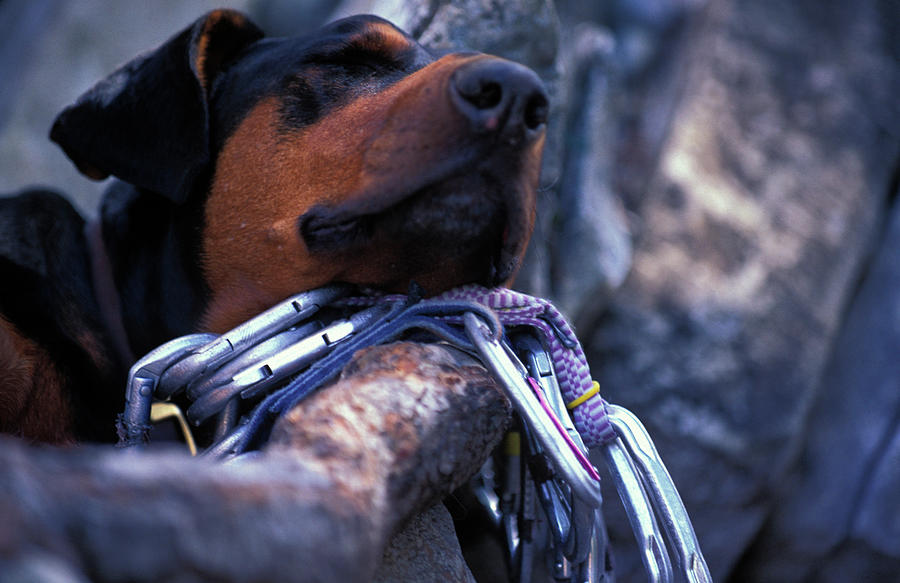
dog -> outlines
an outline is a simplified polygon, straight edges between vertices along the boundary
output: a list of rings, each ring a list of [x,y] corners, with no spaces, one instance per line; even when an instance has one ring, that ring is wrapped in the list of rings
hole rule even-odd
[[[242,13],[219,9],[204,16],[158,48],[125,64],[59,114],[49,134],[83,174],[92,179],[116,178],[105,192],[97,221],[86,222],[63,197],[49,191],[30,191],[0,201],[0,430],[29,440],[59,444],[115,440],[115,416],[124,407],[125,374],[135,357],[172,338],[199,330],[222,333],[289,295],[335,282],[404,293],[413,281],[431,295],[468,282],[491,286],[509,284],[520,264],[535,222],[536,195],[549,98],[536,74],[524,66],[480,53],[453,53],[438,58],[388,21],[372,16],[349,17],[302,37],[268,38]]]

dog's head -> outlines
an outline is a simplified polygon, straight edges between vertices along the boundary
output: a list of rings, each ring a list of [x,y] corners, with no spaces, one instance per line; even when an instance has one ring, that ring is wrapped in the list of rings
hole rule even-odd
[[[242,14],[218,10],[206,16],[156,50],[129,63],[95,87],[59,116],[50,135],[86,175],[96,178],[112,175],[179,204],[204,199],[200,262],[210,299],[205,322],[213,329],[226,327],[290,294],[332,282],[346,282],[403,292],[414,280],[430,294],[468,282],[492,285],[507,283],[516,272],[533,227],[536,194],[548,99],[536,74],[521,65],[479,53],[451,54],[436,60],[421,45],[386,21],[369,15],[344,19],[306,37],[266,39]]]

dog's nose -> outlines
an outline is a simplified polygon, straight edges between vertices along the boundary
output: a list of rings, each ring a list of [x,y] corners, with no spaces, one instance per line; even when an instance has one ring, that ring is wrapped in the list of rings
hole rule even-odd
[[[516,134],[524,129],[526,136],[536,136],[547,121],[548,99],[543,83],[531,69],[513,62],[494,58],[474,60],[453,73],[450,86],[451,98],[456,108],[476,125],[478,131]]]

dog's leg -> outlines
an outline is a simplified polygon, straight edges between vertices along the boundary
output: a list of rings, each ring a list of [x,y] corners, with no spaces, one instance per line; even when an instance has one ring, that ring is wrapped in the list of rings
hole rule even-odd
[[[70,405],[64,393],[60,375],[45,350],[35,343],[22,336],[12,324],[0,317],[0,432],[14,434],[29,440],[58,444],[74,442]]]

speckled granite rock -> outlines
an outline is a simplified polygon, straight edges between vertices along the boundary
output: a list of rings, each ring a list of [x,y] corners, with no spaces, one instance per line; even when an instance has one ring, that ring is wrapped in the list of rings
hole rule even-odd
[[[745,580],[749,571],[737,563],[756,540],[769,517],[781,511],[777,501],[791,467],[814,489],[837,477],[838,465],[808,466],[822,446],[814,442],[804,465],[795,465],[809,427],[827,427],[827,418],[808,417],[810,406],[828,386],[821,383],[844,316],[881,225],[898,154],[896,95],[900,87],[896,65],[887,49],[891,35],[876,2],[838,3],[719,0],[711,2],[694,29],[681,62],[685,89],[671,112],[671,124],[645,191],[633,197],[641,224],[632,272],[588,341],[594,370],[608,399],[630,407],[648,424],[684,498],[716,580]],[[610,520],[622,581],[641,580],[629,528],[620,520]],[[747,555],[764,564],[791,542],[798,549],[809,542],[785,535],[768,553]],[[808,501],[798,515],[806,517],[837,511]],[[800,580],[808,562],[778,576],[753,580]],[[858,416],[847,430],[869,431],[872,423]],[[881,424],[896,420],[896,409],[881,411]],[[865,473],[847,479],[861,485]],[[782,531],[798,534],[799,523]],[[865,575],[866,560],[854,564]]]

